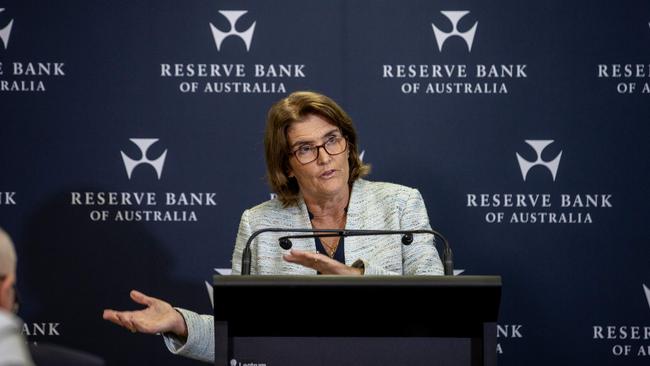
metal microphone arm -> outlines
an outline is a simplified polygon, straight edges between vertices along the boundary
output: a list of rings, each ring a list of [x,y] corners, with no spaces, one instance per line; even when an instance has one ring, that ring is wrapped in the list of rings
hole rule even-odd
[[[441,239],[444,245],[442,256],[443,267],[445,275],[453,275],[453,255],[448,241],[440,232],[433,230],[345,230],[319,229],[309,230],[299,232],[309,232],[313,234],[284,236],[279,239],[281,247],[286,250],[290,249],[292,245],[290,239],[314,238],[319,237],[334,237],[371,236],[397,234],[402,234],[402,244],[409,245],[413,242],[413,234],[430,234]]]
[[[251,265],[251,256],[252,256],[250,248],[253,239],[259,235],[266,232],[281,232],[292,233],[290,232],[298,233],[296,232],[308,233],[315,232],[310,229],[301,229],[279,228],[265,228],[253,232],[246,243],[245,247],[243,251],[242,256],[241,275],[250,275]]]
[[[402,244],[409,245],[413,242],[413,234],[423,234],[428,233],[438,237],[443,241],[444,247],[442,255],[443,265],[445,275],[453,275],[453,255],[447,239],[441,234],[434,230],[359,230],[325,229],[301,229],[279,228],[266,228],[254,232],[249,238],[243,251],[242,256],[241,275],[250,275],[251,265],[251,251],[250,246],[254,238],[263,233],[268,232],[303,233],[309,233],[302,235],[290,235],[279,238],[279,243],[282,248],[286,250],[290,249],[292,246],[290,239],[325,237],[374,236],[379,235],[402,234]]]

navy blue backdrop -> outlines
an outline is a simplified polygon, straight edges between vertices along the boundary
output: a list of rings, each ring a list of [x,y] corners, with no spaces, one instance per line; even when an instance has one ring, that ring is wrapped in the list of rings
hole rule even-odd
[[[646,1],[398,1],[375,0],[303,1],[66,1],[0,0],[0,223],[14,238],[20,258],[18,272],[25,332],[31,342],[58,343],[96,353],[113,365],[197,364],[168,354],[160,337],[131,334],[100,319],[103,307],[134,308],[127,295],[132,287],[200,312],[212,312],[205,284],[216,268],[228,268],[241,211],[271,197],[264,178],[262,137],[266,112],[273,102],[295,90],[312,89],[333,97],[350,113],[358,128],[363,159],[374,167],[370,179],[418,187],[426,201],[432,225],[452,240],[457,267],[465,274],[498,274],[504,283],[497,349],[500,365],[594,364],[646,365],[650,359],[650,245],[648,232],[650,129],[650,4]],[[144,153],[146,161],[130,170],[129,161],[140,161]]]

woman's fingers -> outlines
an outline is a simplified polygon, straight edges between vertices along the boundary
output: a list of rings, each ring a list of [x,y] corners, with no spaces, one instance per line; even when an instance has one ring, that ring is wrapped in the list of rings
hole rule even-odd
[[[288,258],[292,260],[297,261],[309,259],[313,259],[318,257],[321,256],[318,252],[312,252],[293,249],[288,252],[290,253],[285,255],[285,258]]]
[[[315,252],[296,250],[290,250],[289,254],[284,255],[283,257],[286,261],[304,266],[315,270],[323,274],[355,275],[361,275],[360,270],[355,268],[349,267],[325,255]]]
[[[130,292],[130,297],[136,302],[147,307],[143,309],[134,311],[117,311],[110,309],[105,309],[103,313],[103,318],[118,325],[126,328],[133,332],[140,332],[153,334],[168,331],[173,323],[175,310],[167,303],[154,297],[150,297],[138,291],[134,290]]]
[[[299,264],[306,267],[313,269],[322,273],[328,268],[337,262],[328,257],[318,253],[319,252],[312,252],[297,250],[291,250],[288,254],[284,255],[284,259],[289,262]]]
[[[146,318],[142,318],[140,315],[140,312],[121,312],[113,310],[105,309],[103,314],[103,318],[125,328],[126,328],[133,332],[141,332],[150,333],[148,330],[149,326],[145,326]]]
[[[313,264],[318,261],[318,253],[314,253],[305,251],[295,250],[290,250],[288,254],[284,255],[285,260],[292,263],[296,263],[307,267],[314,268]]]
[[[132,290],[130,293],[130,297],[136,302],[143,305],[149,306],[156,302],[157,301],[161,301],[155,298],[151,297],[150,297],[136,290]]]
[[[115,315],[119,321],[122,326],[128,329],[132,332],[136,332],[137,330],[135,326],[132,322],[130,316],[125,312],[116,312]]]
[[[121,321],[117,316],[117,312],[114,310],[109,309],[105,309],[103,313],[103,319],[110,321],[118,325],[123,326],[122,322]]]

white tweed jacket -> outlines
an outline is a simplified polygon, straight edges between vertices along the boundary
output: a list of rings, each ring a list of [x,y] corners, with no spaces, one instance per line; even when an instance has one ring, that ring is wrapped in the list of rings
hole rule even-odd
[[[426,208],[420,193],[415,189],[395,184],[374,182],[359,179],[353,185],[347,214],[346,229],[387,230],[406,230],[431,229]],[[358,237],[346,237],[344,247],[346,264],[350,265],[361,260],[365,268],[364,275],[443,275],[443,268],[431,235],[415,235],[412,245],[404,246],[399,235]],[[277,227],[284,228],[312,228],[305,203],[301,198],[297,206],[283,207],[279,200],[270,200],[245,211],[242,215],[232,260],[233,274],[240,274],[242,253],[246,242],[253,232],[265,228]],[[286,252],[278,245],[278,238],[287,233],[262,233],[251,244],[252,256],[251,275],[316,275],[315,270],[284,261],[281,256]],[[201,315],[182,309],[178,309],[183,315],[188,327],[188,339],[184,344],[171,337],[164,337],[170,352],[205,361],[214,361],[213,318],[208,315]],[[314,239],[294,239],[292,248],[308,251],[316,251]]]

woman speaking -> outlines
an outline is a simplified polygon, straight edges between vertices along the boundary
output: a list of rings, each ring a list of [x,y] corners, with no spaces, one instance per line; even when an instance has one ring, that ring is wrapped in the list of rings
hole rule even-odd
[[[273,227],[327,229],[425,230],[430,230],[428,215],[421,195],[417,190],[396,184],[373,182],[362,179],[370,170],[361,160],[357,148],[357,136],[350,117],[329,97],[313,92],[295,92],[273,105],[268,114],[264,143],[268,180],[277,197],[245,211],[242,215],[232,259],[233,274],[241,273],[242,252],[250,235],[257,230]],[[327,237],[296,241],[290,251],[284,251],[278,244],[279,233],[268,233],[257,237],[251,245],[252,255],[251,274],[262,275],[399,275],[442,275],[443,269],[431,235],[418,235],[410,246],[403,246],[398,236],[348,237]],[[131,296],[134,301],[147,307],[138,311],[104,310],[103,318],[136,332],[163,333],[167,347],[174,353],[205,361],[214,361],[213,317],[174,307],[163,301],[132,290]]]

